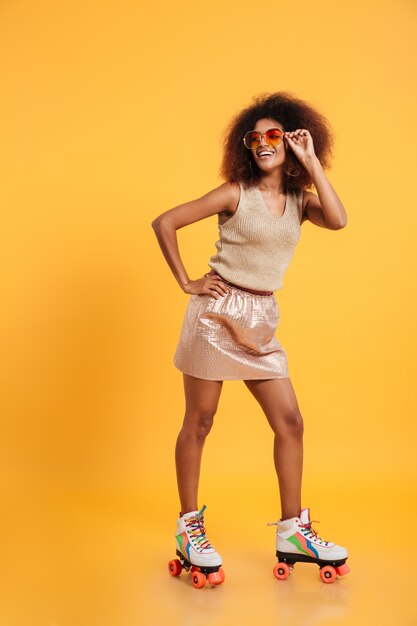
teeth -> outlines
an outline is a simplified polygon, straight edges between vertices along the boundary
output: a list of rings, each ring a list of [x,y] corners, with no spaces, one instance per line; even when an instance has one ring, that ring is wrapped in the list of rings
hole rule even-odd
[[[271,155],[274,153],[272,152],[263,152],[258,155],[260,156]]]

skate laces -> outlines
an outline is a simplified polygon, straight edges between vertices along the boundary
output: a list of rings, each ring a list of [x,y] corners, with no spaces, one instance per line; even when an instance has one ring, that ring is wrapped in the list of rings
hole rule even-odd
[[[324,540],[318,536],[317,531],[312,528],[312,523],[321,523],[317,520],[311,520],[310,522],[303,524],[300,519],[298,526],[302,529],[303,533],[307,538],[311,540],[311,539],[316,540],[323,543],[327,545],[329,542]],[[276,521],[267,523],[267,525],[278,525],[279,521]]]
[[[304,533],[310,540],[312,539],[320,542],[327,545],[330,543],[320,537],[319,538],[317,531],[314,530],[311,526],[312,522],[320,523],[320,522],[316,520],[312,520],[308,523],[304,524],[300,523],[299,526],[303,528],[306,532]]]
[[[303,524],[301,523],[298,525],[305,530],[306,532],[305,531],[306,536],[311,536],[308,538],[319,539],[320,539],[316,530],[314,530],[311,526],[313,522],[317,523],[321,523],[320,522],[316,520],[312,520],[308,523]]]
[[[196,545],[200,550],[209,549],[214,549],[207,538],[205,529],[204,524],[204,511],[207,505],[204,505],[197,515],[190,517],[185,520],[186,527],[190,537]]]

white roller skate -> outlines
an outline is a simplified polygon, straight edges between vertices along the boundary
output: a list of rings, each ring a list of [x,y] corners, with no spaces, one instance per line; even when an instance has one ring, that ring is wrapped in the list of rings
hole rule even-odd
[[[218,585],[224,581],[225,577],[221,558],[207,538],[204,525],[204,512],[206,505],[199,511],[197,510],[185,514],[177,520],[177,528],[175,536],[176,542],[176,553],[179,558],[170,561],[168,565],[169,571],[172,576],[179,576],[184,568],[187,571],[191,570],[192,576],[192,583],[194,587],[199,588],[204,587],[207,581],[211,584]]]
[[[296,562],[302,562],[317,563],[320,568],[320,576],[323,582],[331,583],[336,579],[337,575],[342,576],[349,573],[350,569],[346,563],[348,554],[346,549],[331,542],[321,539],[311,525],[309,508],[305,508],[300,511],[300,516],[268,523],[268,525],[277,524],[276,539],[276,555],[279,561],[274,567],[273,572],[276,578],[283,580],[288,577]]]

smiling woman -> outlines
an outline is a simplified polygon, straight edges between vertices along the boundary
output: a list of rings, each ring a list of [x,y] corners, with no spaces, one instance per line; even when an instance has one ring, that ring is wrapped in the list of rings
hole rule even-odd
[[[169,562],[169,572],[176,577],[184,569],[191,570],[193,586],[202,587],[208,581],[213,584],[223,584],[222,558],[207,538],[204,521],[205,506],[199,509],[197,498],[202,451],[216,412],[224,380],[242,380],[260,405],[274,433],[274,460],[279,482],[282,513],[277,525],[276,548],[280,561],[273,570],[277,578],[284,578],[295,560],[317,561],[322,570],[322,580],[327,583],[348,572],[346,549],[331,542],[324,541],[312,530],[309,509],[301,505],[301,487],[303,448],[303,420],[289,375],[286,351],[276,336],[280,312],[274,292],[282,287],[283,277],[300,239],[302,222],[307,219],[320,226],[335,229],[347,223],[344,207],[324,173],[323,166],[328,164],[332,140],[330,128],[326,120],[308,104],[284,91],[259,97],[232,120],[225,134],[221,173],[226,182],[199,198],[170,209],[156,218],[152,223],[162,251],[176,279],[184,292],[190,295],[173,361],[183,375],[186,406],[185,416],[175,447],[177,479],[181,509],[176,526],[176,559]],[[176,230],[217,213],[219,221],[219,235],[215,253],[207,263],[211,270],[195,280],[189,278],[179,254]],[[313,183],[317,187],[318,197],[305,189]]]
[[[300,153],[296,154],[292,149],[287,151],[287,147],[293,148],[295,144],[288,143],[296,137],[307,137],[308,132],[314,145],[314,154],[324,169],[330,167],[333,154],[334,133],[330,124],[325,117],[308,103],[287,92],[278,92],[268,95],[261,95],[254,97],[253,102],[234,116],[226,128],[223,139],[223,157],[219,173],[225,180],[234,181],[244,180],[249,184],[258,184],[264,173],[256,166],[260,161],[256,162],[256,141],[249,144],[243,140],[247,133],[256,131],[263,133],[274,127],[283,133],[282,141],[278,141],[277,148],[271,141],[271,137],[264,137],[260,147],[272,147],[276,150],[282,145],[285,151],[285,163],[282,169],[282,180],[286,188],[309,188],[314,184],[313,175],[302,164],[299,159]],[[267,126],[261,130],[256,124],[263,118],[269,121]]]

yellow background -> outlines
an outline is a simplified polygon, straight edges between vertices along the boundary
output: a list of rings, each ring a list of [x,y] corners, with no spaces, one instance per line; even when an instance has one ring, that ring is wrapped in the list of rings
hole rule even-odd
[[[415,54],[416,4],[410,0],[296,3],[231,1],[152,3],[146,8],[138,2],[27,2],[3,2],[0,10],[1,96],[1,407],[0,626],[258,625],[415,625],[416,427],[415,388],[416,364],[415,178],[416,112]],[[329,119],[336,133],[335,159],[327,174],[347,210],[348,226],[340,231],[325,230],[305,221],[296,254],[276,295],[282,312],[277,335],[287,351],[290,374],[305,423],[303,505],[309,507],[319,535],[347,547],[351,573],[328,586],[320,582],[317,566],[298,565],[287,582],[274,580],[275,528],[265,525],[279,516],[279,492],[272,459],[272,434],[263,414],[242,381],[225,382],[218,412],[204,451],[198,506],[207,505],[206,524],[210,538],[223,557],[227,580],[221,587],[195,590],[187,573],[176,579],[168,575],[167,561],[175,556],[174,531],[179,510],[173,449],[184,413],[182,374],[171,364],[188,298],[167,267],[149,223],[160,213],[218,187],[222,134],[230,118],[258,93],[287,90],[313,104]],[[218,235],[215,216],[178,232],[181,255],[191,278],[204,274]]]

